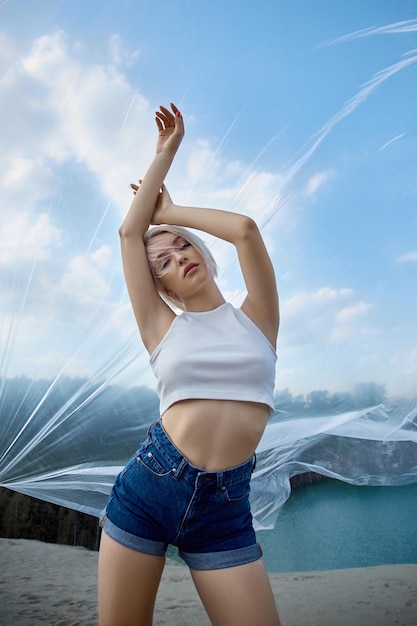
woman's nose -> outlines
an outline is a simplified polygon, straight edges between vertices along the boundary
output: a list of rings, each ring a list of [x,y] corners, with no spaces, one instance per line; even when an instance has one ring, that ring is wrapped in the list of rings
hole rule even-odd
[[[175,254],[177,261],[180,265],[186,261],[186,255],[181,251],[176,251]]]

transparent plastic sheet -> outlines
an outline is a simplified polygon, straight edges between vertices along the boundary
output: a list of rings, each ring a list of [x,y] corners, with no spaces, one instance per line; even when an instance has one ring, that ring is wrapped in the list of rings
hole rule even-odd
[[[26,422],[22,428],[20,419],[8,424],[2,421],[1,440],[11,442],[2,459],[2,485],[32,496],[100,517],[115,477],[146,434],[149,423],[158,419],[158,400],[155,393],[146,388],[126,389],[117,386],[93,387],[85,380],[83,397],[70,395],[74,387],[79,391],[80,381],[63,380],[45,397],[46,382],[36,385],[23,379],[5,383],[6,407],[11,413],[17,404],[24,413],[36,411],[36,420]],[[367,408],[322,414],[306,406],[302,414],[278,411],[272,416],[257,451],[257,463],[252,482],[252,506],[256,529],[273,528],[281,508],[291,494],[290,478],[310,471],[357,485],[398,486],[417,482],[417,410],[415,401],[410,400]],[[32,410],[28,397],[35,400],[38,393],[44,397]],[[53,405],[61,407],[51,420]]]
[[[280,509],[291,493],[290,478],[308,472],[314,472],[324,476],[361,486],[399,486],[417,482],[417,409],[414,401],[395,403],[388,408],[383,405],[331,415],[289,415],[273,418],[258,449],[257,465],[252,483],[252,495],[256,524],[259,529],[273,528]]]
[[[141,345],[123,282],[116,231],[130,200],[128,185],[145,171],[154,150],[153,107],[175,96],[189,121],[185,143],[168,183],[171,194],[182,203],[246,211],[258,221],[275,265],[280,292],[282,316],[278,353],[276,409],[260,444],[252,488],[253,511],[258,528],[271,528],[290,493],[290,477],[310,471],[358,485],[399,485],[417,482],[416,245],[416,48],[417,18],[410,12],[381,7],[363,17],[361,3],[349,3],[348,14],[323,20],[328,3],[298,3],[296,11],[284,3],[274,3],[276,13],[263,20],[263,9],[232,2],[227,10],[218,2],[218,14],[235,34],[236,10],[253,24],[263,24],[258,44],[271,23],[283,30],[265,47],[252,45],[257,65],[250,70],[251,57],[243,57],[247,35],[232,34],[242,51],[233,60],[232,47],[214,39],[202,17],[177,6],[182,27],[189,30],[189,48],[178,49],[177,38],[147,3],[126,3],[124,12],[113,2],[90,3],[75,10],[73,2],[32,2],[16,20],[19,2],[0,2],[2,118],[0,272],[0,484],[13,490],[99,516],[117,472],[132,454],[159,410],[147,357]],[[155,60],[143,56],[130,30],[130,10],[141,16],[143,48],[164,38],[167,51],[176,50],[180,71],[174,86]],[[220,266],[220,284],[228,299],[238,306],[244,291],[229,247],[207,240]],[[224,109],[212,98],[223,79],[223,101],[246,100]],[[208,84],[192,88],[196,67]],[[273,46],[283,38],[288,33],[285,51]],[[201,53],[197,43],[204,40],[211,54]],[[213,57],[217,59],[215,80],[210,82]],[[217,121],[207,132],[202,120]],[[248,68],[241,76],[235,68]],[[281,89],[272,93],[274,81]]]

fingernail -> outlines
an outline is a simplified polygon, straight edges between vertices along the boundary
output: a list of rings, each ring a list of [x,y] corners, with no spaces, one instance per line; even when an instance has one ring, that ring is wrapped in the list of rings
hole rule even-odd
[[[180,118],[182,117],[180,111],[177,111],[176,114],[177,117]]]

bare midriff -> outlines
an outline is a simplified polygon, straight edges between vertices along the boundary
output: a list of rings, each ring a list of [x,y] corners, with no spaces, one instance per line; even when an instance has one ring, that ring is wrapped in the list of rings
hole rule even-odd
[[[223,400],[208,400],[192,399],[178,402],[167,409],[162,418],[163,427],[171,440],[192,465],[208,471],[219,471],[239,465],[251,458],[263,434],[270,412],[269,407],[261,403]]]

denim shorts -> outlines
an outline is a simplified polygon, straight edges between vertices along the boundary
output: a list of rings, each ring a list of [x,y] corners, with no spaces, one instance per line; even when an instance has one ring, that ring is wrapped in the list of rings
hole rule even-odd
[[[117,477],[107,503],[106,513],[101,522],[102,529],[114,540],[130,548],[156,556],[164,555],[169,544],[176,546],[180,555],[190,568],[197,570],[220,569],[244,564],[258,560],[263,554],[256,540],[249,503],[250,479],[255,465],[255,455],[244,464],[219,472],[208,472],[191,465],[169,438],[160,421],[150,426],[147,438]]]

